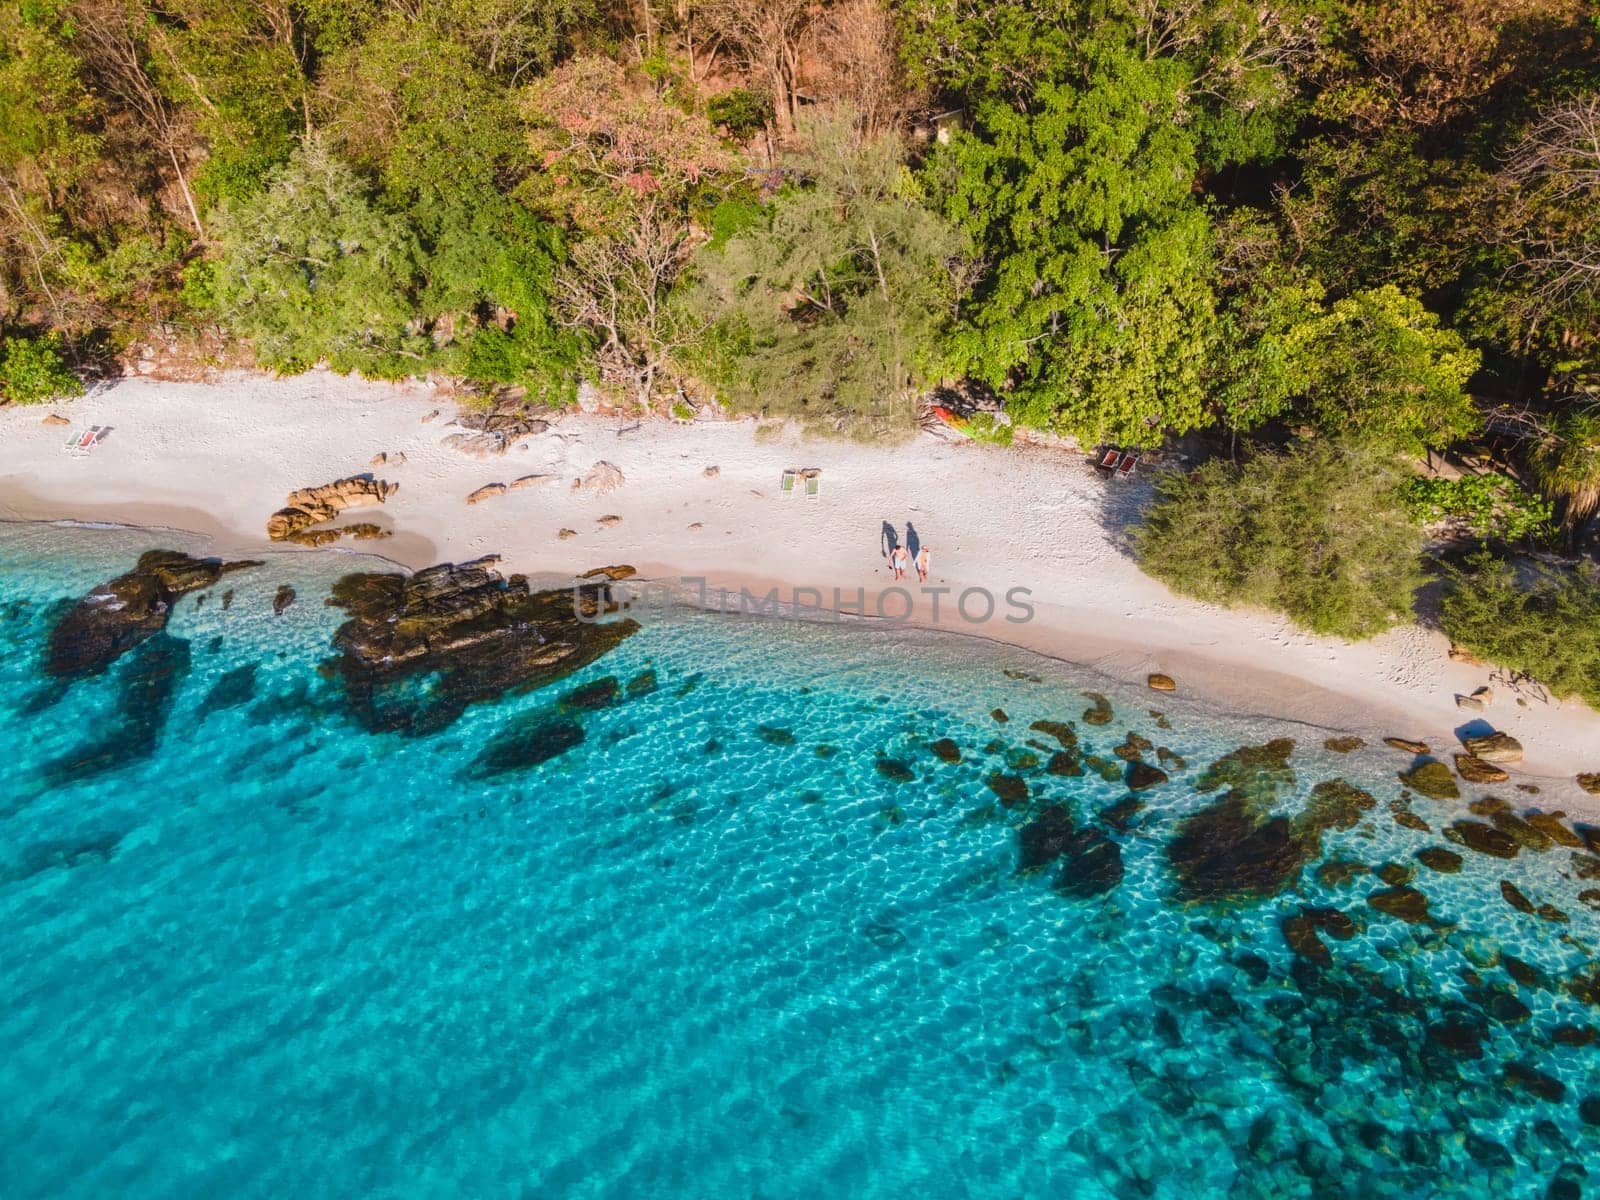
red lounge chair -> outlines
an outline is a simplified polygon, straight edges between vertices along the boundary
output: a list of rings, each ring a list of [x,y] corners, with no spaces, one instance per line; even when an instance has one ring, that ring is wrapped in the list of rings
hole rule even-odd
[[[93,426],[86,430],[80,435],[75,435],[67,441],[64,447],[67,452],[76,456],[87,455],[89,451],[98,441],[102,435],[104,426]]]
[[[1105,449],[1095,464],[1097,469],[1110,473],[1114,473],[1122,452],[1116,446]]]
[[[1139,451],[1129,450],[1122,454],[1116,473],[1119,477],[1128,478],[1132,476],[1140,457]]]

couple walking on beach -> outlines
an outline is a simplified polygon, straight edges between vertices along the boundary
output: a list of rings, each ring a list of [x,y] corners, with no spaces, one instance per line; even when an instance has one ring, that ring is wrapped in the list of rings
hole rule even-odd
[[[880,539],[880,553],[888,559],[895,581],[903,580],[906,576],[906,571],[914,564],[920,582],[927,583],[930,566],[930,547],[922,543],[914,525],[907,521],[905,543],[901,544],[897,530],[889,521],[883,521]]]

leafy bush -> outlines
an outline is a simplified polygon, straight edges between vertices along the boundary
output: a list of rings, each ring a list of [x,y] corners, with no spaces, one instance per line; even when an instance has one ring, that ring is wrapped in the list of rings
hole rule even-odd
[[[867,440],[903,438],[916,431],[915,393],[938,366],[954,304],[952,283],[965,259],[965,241],[950,224],[898,194],[904,149],[894,136],[859,142],[852,115],[847,111],[812,115],[800,126],[809,143],[802,161],[808,182],[777,197],[768,220],[751,223],[720,246],[704,246],[694,259],[695,282],[684,298],[691,323],[706,331],[691,351],[679,356],[727,402],[738,409],[794,418],[812,427]]]
[[[1240,468],[1215,460],[1189,475],[1169,474],[1158,482],[1158,496],[1133,539],[1142,568],[1177,591],[1224,605],[1253,605],[1281,610],[1312,631],[1355,639],[1370,637],[1409,617],[1413,592],[1420,582],[1421,533],[1409,519],[1401,497],[1402,469],[1394,461],[1341,442],[1317,439],[1298,444],[1284,455],[1262,454]]]
[[[38,404],[60,397],[82,395],[82,384],[66,364],[61,354],[61,342],[58,333],[32,338],[6,338],[0,351],[0,396],[13,403],[24,405]]]
[[[989,412],[980,412],[975,414],[965,423],[964,430],[974,442],[1008,446],[1013,443],[1014,429],[1012,424]]]
[[[1538,679],[1560,697],[1577,695],[1592,706],[1600,707],[1600,579],[1533,566],[1522,572],[1511,563],[1484,552],[1470,559],[1465,567],[1448,571],[1439,616],[1441,628],[1453,641],[1478,657]]]
[[[417,270],[415,237],[400,219],[377,209],[357,174],[318,141],[310,141],[274,176],[268,190],[222,207],[212,230],[222,250],[215,272],[215,298],[224,318],[235,330],[251,339],[259,362],[284,372],[301,371],[325,357],[335,370],[384,377],[418,367],[430,343],[411,323]]]
[[[1511,541],[1530,536],[1539,541],[1548,541],[1553,535],[1551,502],[1527,493],[1511,478],[1499,473],[1468,475],[1454,480],[1418,477],[1407,482],[1404,492],[1407,505],[1414,519],[1425,525],[1453,518],[1461,519],[1472,533],[1479,537],[1493,537]]]
[[[747,89],[738,88],[709,99],[707,103],[707,117],[713,125],[726,127],[733,138],[742,139],[760,130],[772,119],[773,112],[771,98]]]

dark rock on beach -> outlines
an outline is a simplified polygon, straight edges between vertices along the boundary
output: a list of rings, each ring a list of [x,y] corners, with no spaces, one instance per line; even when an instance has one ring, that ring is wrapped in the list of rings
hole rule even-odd
[[[253,562],[226,563],[219,559],[196,559],[177,551],[153,550],[141,555],[134,569],[95,588],[67,611],[50,632],[44,667],[47,674],[61,678],[81,678],[100,674],[123,654],[165,628],[175,602],[185,594],[210,586],[225,574],[260,564]]]
[[[576,588],[533,592],[522,575],[502,578],[492,557],[461,564],[439,564],[412,575],[365,573],[348,575],[336,582],[330,603],[349,614],[332,639],[338,655],[325,666],[340,681],[346,701],[358,724],[370,731],[396,731],[409,736],[432,733],[451,725],[469,705],[551,684],[596,661],[639,628],[634,620],[601,620],[615,609],[606,579],[585,583]]]

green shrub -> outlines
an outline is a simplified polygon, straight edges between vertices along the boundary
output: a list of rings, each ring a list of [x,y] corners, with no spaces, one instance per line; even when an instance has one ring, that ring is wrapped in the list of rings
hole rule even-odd
[[[1261,454],[1240,468],[1215,460],[1189,475],[1169,474],[1158,481],[1158,498],[1133,536],[1141,568],[1179,592],[1224,605],[1251,605],[1280,610],[1311,631],[1356,639],[1374,636],[1410,616],[1413,593],[1420,582],[1421,533],[1408,517],[1400,493],[1404,472],[1394,460],[1341,442],[1318,439],[1300,443],[1285,454]]]
[[[1552,506],[1549,501],[1527,493],[1513,479],[1498,473],[1468,475],[1454,480],[1418,477],[1407,482],[1404,492],[1407,505],[1414,519],[1425,525],[1451,518],[1461,519],[1474,535],[1485,538],[1493,537],[1512,542],[1528,535],[1541,542],[1548,542],[1554,535]]]
[[[974,442],[1008,446],[1013,443],[1014,431],[1013,425],[990,412],[980,412],[975,414],[965,423],[964,430]]]
[[[1592,706],[1600,707],[1600,580],[1573,572],[1531,566],[1522,572],[1513,564],[1483,551],[1468,561],[1466,567],[1448,570],[1439,623],[1451,640],[1478,657],[1536,678],[1559,697],[1578,696]]]
[[[84,392],[81,383],[62,358],[60,335],[52,333],[33,338],[6,338],[0,351],[0,396],[13,403],[25,405],[37,404],[61,397],[78,396]]]
[[[707,103],[707,117],[714,126],[725,126],[734,138],[742,139],[762,129],[772,117],[773,112],[770,98],[748,89],[738,88],[709,99]]]

